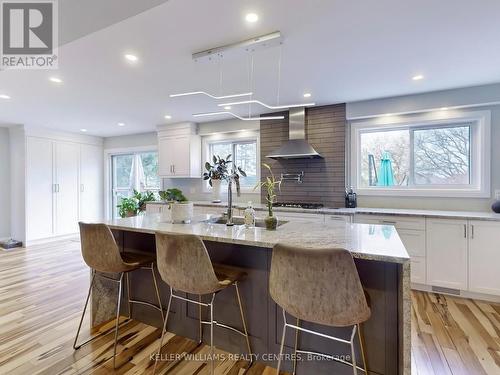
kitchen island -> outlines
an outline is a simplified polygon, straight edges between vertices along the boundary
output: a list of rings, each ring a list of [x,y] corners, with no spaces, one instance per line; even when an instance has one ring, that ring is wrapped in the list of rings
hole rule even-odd
[[[363,326],[369,374],[410,374],[410,268],[409,257],[394,227],[340,222],[319,223],[289,222],[282,225],[275,231],[267,231],[263,228],[246,228],[240,224],[232,227],[215,223],[215,218],[208,216],[196,217],[191,224],[175,224],[163,222],[160,213],[105,222],[110,226],[121,249],[129,251],[155,252],[155,232],[194,234],[200,236],[205,243],[213,262],[234,266],[244,269],[248,276],[240,284],[243,302],[247,317],[253,352],[258,355],[258,361],[276,365],[272,354],[279,353],[282,324],[281,310],[271,299],[268,292],[269,271],[273,246],[277,243],[287,243],[313,248],[345,248],[352,252],[363,285],[368,295],[372,316]],[[194,339],[198,338],[198,308],[178,301],[172,305],[168,328],[170,332]],[[92,316],[94,326],[111,318],[115,312],[116,286],[105,279],[99,279],[92,295]],[[299,341],[300,348],[342,356],[349,355],[349,346],[308,335],[302,334]],[[237,305],[231,292],[218,294],[215,315],[216,319],[234,326],[240,325]],[[299,362],[299,372],[319,375],[329,373],[352,374],[352,368],[339,363],[323,360]],[[226,351],[239,354],[246,354],[244,340],[238,335],[224,329],[215,329],[215,345]],[[131,274],[131,292],[134,297],[155,303],[148,273],[139,270]],[[158,312],[145,306],[135,305],[132,311],[132,317],[137,320],[160,327],[161,323]],[[327,334],[346,337],[351,329],[324,327],[304,322],[304,328],[316,329]],[[292,352],[294,335],[289,333],[286,343],[287,354]],[[168,301],[169,287],[162,282],[161,289],[163,301]],[[290,371],[291,361],[285,361],[283,369]],[[127,307],[125,302],[121,307],[123,315],[127,315]]]

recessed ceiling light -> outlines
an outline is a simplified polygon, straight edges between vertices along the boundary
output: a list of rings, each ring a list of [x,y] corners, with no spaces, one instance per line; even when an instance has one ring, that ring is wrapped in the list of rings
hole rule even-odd
[[[125,123],[121,122],[120,121],[117,125],[120,127],[124,127],[125,125]]]
[[[130,54],[125,54],[124,58],[130,62],[136,62],[138,61],[138,57],[136,55]]]
[[[171,115],[165,115],[165,117],[164,115],[165,119],[169,120],[173,118],[172,117]]]
[[[11,98],[9,95],[4,94],[0,94],[0,99],[5,99],[7,100]]]
[[[304,93],[303,97],[304,95],[304,98],[308,98],[311,97],[311,93]]]
[[[229,106],[224,106],[225,111],[226,110],[229,110],[233,107]]]
[[[441,107],[440,109],[444,111],[448,110],[450,108],[446,107]]]
[[[412,77],[412,80],[416,81],[421,80],[425,77],[422,75],[416,75]]]
[[[58,83],[59,84],[63,82],[62,79],[61,79],[57,77],[50,77],[49,80],[54,83]]]
[[[253,23],[258,21],[259,17],[256,13],[249,13],[245,16],[245,20],[248,22]]]
[[[79,130],[82,132],[87,132],[87,129],[83,128]]]

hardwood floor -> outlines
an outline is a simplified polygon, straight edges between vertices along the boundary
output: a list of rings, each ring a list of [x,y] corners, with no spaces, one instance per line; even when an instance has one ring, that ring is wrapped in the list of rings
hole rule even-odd
[[[45,375],[64,374],[151,374],[153,363],[149,356],[157,351],[160,330],[135,321],[130,322],[120,330],[117,364],[119,368],[113,372],[112,365],[113,336],[108,335],[76,351],[71,348],[89,283],[89,272],[81,259],[78,241],[65,241],[46,245],[34,246],[26,250],[0,251],[0,374],[41,374]],[[413,292],[412,325],[412,374],[500,374],[500,304],[489,303],[421,292]],[[188,359],[197,358],[207,353],[208,348],[186,338],[168,334],[162,353],[172,360],[160,362],[158,374],[209,374],[209,367],[202,361]],[[220,357],[217,363],[216,374],[238,375],[243,373],[248,363],[229,356],[218,350]],[[251,375],[264,375],[275,374],[272,368],[256,362],[245,373]],[[89,321],[85,320],[82,333],[89,334]],[[99,328],[105,330],[112,326],[112,322]]]

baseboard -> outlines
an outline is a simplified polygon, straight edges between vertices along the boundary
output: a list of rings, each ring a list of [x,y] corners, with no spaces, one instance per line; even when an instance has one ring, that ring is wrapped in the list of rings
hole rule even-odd
[[[65,235],[59,236],[55,236],[41,239],[33,240],[27,240],[25,247],[31,246],[48,244],[49,243],[67,240],[72,240],[74,239],[79,240],[79,235],[78,233],[74,233],[72,234]]]
[[[466,298],[470,299],[481,300],[491,302],[500,302],[500,296],[472,292],[460,290],[459,294],[451,293],[447,293],[443,291],[437,292],[432,289],[432,286],[424,284],[411,283],[411,289],[416,290],[447,295],[459,298]]]

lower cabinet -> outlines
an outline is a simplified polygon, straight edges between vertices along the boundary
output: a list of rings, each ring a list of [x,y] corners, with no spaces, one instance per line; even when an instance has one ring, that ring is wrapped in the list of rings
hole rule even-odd
[[[469,262],[469,290],[473,292],[500,295],[500,222],[471,220],[469,223],[469,254],[468,258]]]
[[[468,286],[467,279],[467,273],[468,265],[467,259],[468,233],[467,220],[437,219],[427,219],[427,284],[434,286],[463,290],[467,290]]]

